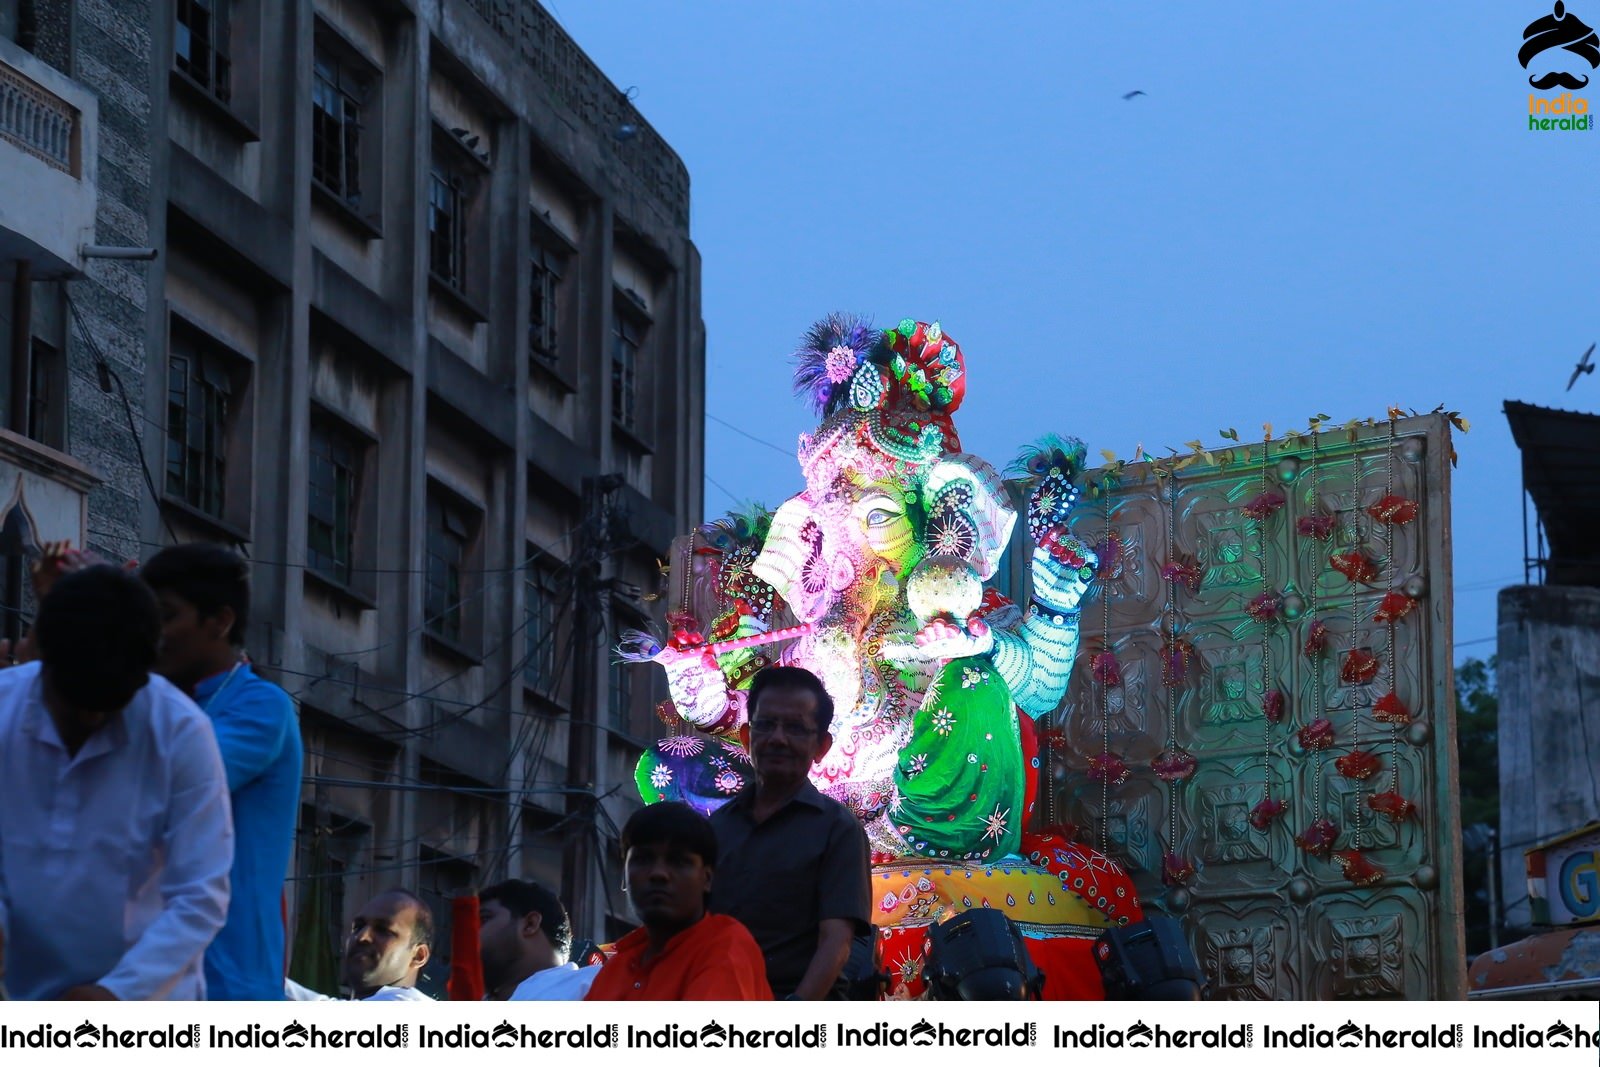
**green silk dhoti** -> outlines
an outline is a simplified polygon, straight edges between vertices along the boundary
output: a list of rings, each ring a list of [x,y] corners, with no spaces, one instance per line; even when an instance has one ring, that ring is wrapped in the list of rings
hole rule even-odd
[[[935,859],[988,860],[1017,852],[1024,820],[1024,768],[1018,722],[1008,686],[986,657],[966,657],[943,664],[914,716],[911,744],[901,753],[894,776],[898,796],[889,816],[914,855]]]

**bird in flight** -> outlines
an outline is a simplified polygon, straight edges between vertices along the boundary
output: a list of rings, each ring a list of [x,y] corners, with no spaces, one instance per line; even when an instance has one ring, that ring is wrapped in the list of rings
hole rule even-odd
[[[1587,373],[1594,373],[1595,365],[1590,359],[1597,345],[1592,343],[1578,362],[1570,377],[1565,391],[1570,391],[1582,374]]]
[[[1136,89],[1127,93],[1123,94],[1122,99],[1126,101],[1132,100],[1134,97],[1146,95],[1145,91]]]

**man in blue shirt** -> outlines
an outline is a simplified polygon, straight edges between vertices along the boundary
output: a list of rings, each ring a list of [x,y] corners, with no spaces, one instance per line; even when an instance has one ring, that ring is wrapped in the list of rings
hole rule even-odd
[[[242,651],[250,598],[247,561],[219,545],[196,543],[162,549],[139,572],[157,596],[163,620],[158,672],[193,698],[212,722],[227,774],[236,842],[231,878],[232,898],[225,924],[204,958],[208,1000],[283,1000],[285,964],[285,937],[280,900],[293,846],[301,786],[302,746],[294,703],[280,687],[254,674]]]

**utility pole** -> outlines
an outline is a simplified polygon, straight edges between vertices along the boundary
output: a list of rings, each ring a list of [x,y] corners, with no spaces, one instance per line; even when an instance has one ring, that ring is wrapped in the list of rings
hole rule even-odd
[[[1487,855],[1489,930],[1489,943],[1491,951],[1499,947],[1501,919],[1499,901],[1499,862],[1498,833],[1494,827],[1488,827],[1486,838]]]
[[[598,928],[592,911],[592,879],[598,863],[596,821],[600,716],[596,698],[603,620],[599,600],[603,588],[602,567],[614,539],[609,526],[609,498],[624,482],[619,474],[582,478],[582,525],[573,545],[575,559],[573,624],[575,628],[574,675],[567,758],[566,830],[563,853],[562,889],[564,901],[575,916],[574,926],[587,922],[590,931]]]

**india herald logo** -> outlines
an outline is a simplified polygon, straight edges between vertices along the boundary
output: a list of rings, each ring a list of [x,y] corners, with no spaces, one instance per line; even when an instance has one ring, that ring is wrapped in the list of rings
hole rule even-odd
[[[1573,13],[1568,12],[1564,3],[1557,0],[1550,15],[1543,16],[1528,25],[1523,32],[1524,41],[1518,53],[1519,62],[1525,70],[1535,58],[1554,49],[1582,58],[1592,70],[1600,67],[1600,36]],[[1545,90],[1559,87],[1576,90],[1584,88],[1589,82],[1588,75],[1576,75],[1564,69],[1553,69],[1541,75],[1530,75],[1529,84],[1536,89]],[[1570,62],[1567,56],[1558,53],[1546,59],[1545,63]]]

